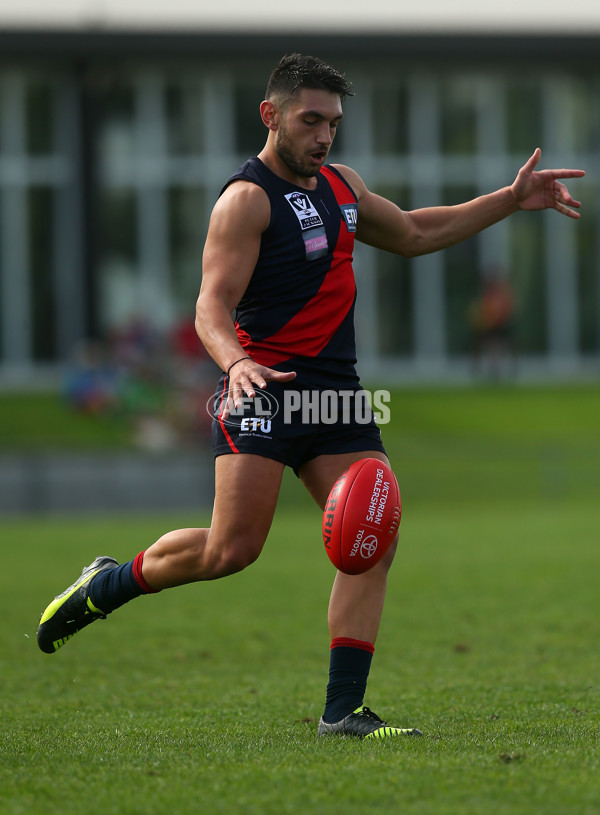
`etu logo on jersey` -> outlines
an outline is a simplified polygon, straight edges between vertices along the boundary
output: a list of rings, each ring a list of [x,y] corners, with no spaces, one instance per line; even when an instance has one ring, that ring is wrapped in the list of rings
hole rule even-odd
[[[354,203],[350,204],[344,204],[340,205],[340,209],[346,224],[348,232],[356,232],[358,219],[358,209],[357,204]]]
[[[297,191],[284,196],[286,197],[296,215],[300,224],[302,230],[304,230],[323,225],[322,219],[310,200],[307,194]]]

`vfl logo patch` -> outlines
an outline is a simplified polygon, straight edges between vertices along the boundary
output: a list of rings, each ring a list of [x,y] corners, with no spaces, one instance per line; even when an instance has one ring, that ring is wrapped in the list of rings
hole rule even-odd
[[[301,229],[304,230],[324,225],[318,212],[311,202],[307,194],[296,191],[285,196],[296,215],[300,224]]]
[[[339,207],[346,224],[348,232],[356,232],[358,217],[358,209],[357,204],[344,204]]]

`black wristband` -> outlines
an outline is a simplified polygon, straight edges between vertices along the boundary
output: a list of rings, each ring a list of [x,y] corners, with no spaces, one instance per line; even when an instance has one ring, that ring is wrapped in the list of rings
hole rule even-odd
[[[252,359],[248,356],[243,356],[245,357],[240,358],[231,364],[227,370],[227,376],[229,376],[231,369],[238,363],[246,359]]]

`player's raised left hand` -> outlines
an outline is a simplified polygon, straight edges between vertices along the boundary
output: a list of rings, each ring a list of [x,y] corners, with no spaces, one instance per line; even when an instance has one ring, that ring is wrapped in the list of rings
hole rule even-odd
[[[539,210],[549,208],[553,208],[562,214],[572,218],[580,218],[578,210],[581,206],[581,202],[575,200],[570,194],[566,186],[558,179],[578,178],[585,175],[585,171],[577,169],[558,169],[534,171],[541,158],[541,149],[537,147],[533,154],[519,171],[511,189],[518,207],[524,210]]]

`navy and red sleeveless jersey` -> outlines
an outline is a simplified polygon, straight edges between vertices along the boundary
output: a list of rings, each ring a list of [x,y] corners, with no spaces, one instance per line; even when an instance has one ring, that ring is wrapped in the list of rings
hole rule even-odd
[[[353,369],[356,358],[354,327],[354,306],[356,295],[352,258],[358,211],[356,195],[334,167],[324,166],[318,174],[316,190],[306,190],[280,178],[255,157],[245,162],[223,187],[238,179],[249,181],[264,189],[270,199],[271,215],[270,224],[262,236],[259,257],[250,282],[236,310],[235,324],[239,341],[246,352],[260,364],[285,368],[285,361],[304,362],[316,370],[335,360],[337,369],[349,367]]]

